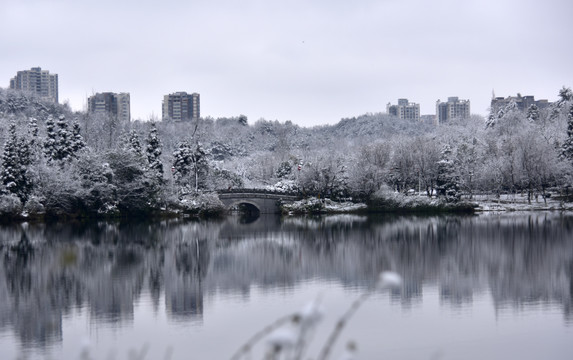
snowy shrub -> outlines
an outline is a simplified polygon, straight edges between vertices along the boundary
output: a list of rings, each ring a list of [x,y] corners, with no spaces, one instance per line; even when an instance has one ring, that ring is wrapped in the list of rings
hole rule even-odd
[[[30,217],[40,217],[44,215],[45,213],[45,208],[41,201],[41,199],[35,196],[31,196],[28,200],[24,206],[23,212],[26,214]]]
[[[214,216],[221,215],[226,209],[224,205],[221,201],[216,193],[197,193],[199,194],[190,195],[185,197],[179,202],[179,206],[183,213],[192,215],[205,216]]]
[[[294,213],[319,213],[324,212],[324,202],[318,198],[312,197],[298,201],[288,204],[282,204],[283,211]]]
[[[472,203],[460,202],[449,202],[444,199],[432,199],[425,196],[415,195],[409,196],[395,191],[387,186],[384,186],[373,195],[369,203],[369,209],[373,211],[390,212],[424,212],[447,211],[453,211],[472,212],[476,206]]]
[[[266,186],[266,189],[270,191],[276,192],[291,193],[297,193],[301,190],[297,182],[293,180],[282,180],[273,185]]]
[[[6,220],[20,216],[22,209],[22,204],[20,200],[17,196],[13,195],[0,195],[0,219],[4,219]]]

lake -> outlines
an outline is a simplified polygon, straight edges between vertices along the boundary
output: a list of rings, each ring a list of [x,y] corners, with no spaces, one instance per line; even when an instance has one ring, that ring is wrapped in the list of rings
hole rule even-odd
[[[324,313],[304,360],[316,357],[337,321],[357,297],[370,292],[382,271],[396,271],[404,279],[401,288],[373,291],[344,328],[334,348],[332,359],[336,359],[350,340],[356,343],[358,359],[573,359],[573,215],[541,212],[450,216],[362,216],[288,217],[262,216],[256,220],[234,216],[214,221],[173,220],[147,223],[116,223],[108,222],[0,225],[0,359],[228,359],[255,333],[284,315],[299,311],[312,301],[318,301]],[[260,359],[265,346],[264,339],[250,353],[252,359]]]

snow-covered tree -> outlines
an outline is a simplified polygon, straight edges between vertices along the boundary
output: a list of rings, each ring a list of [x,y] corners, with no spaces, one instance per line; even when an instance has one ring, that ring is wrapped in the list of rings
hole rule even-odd
[[[559,91],[559,99],[551,105],[551,113],[550,118],[555,119],[561,116],[562,114],[565,115],[569,108],[569,107],[573,105],[573,89],[564,87]]]
[[[23,204],[26,202],[32,190],[32,182],[28,171],[28,167],[32,161],[32,156],[28,141],[18,136],[16,132],[16,123],[12,121],[9,127],[9,136],[4,146],[4,151],[2,157],[2,171],[1,176],[2,182],[8,192],[12,193],[19,197]]]
[[[77,154],[78,152],[86,147],[86,145],[82,136],[80,126],[78,122],[74,121],[72,128],[71,151],[72,149],[73,154]]]
[[[69,131],[67,122],[64,115],[60,115],[57,124],[57,142],[56,146],[57,150],[56,156],[56,160],[68,160],[72,158],[74,154],[72,142],[73,138],[72,133]]]
[[[540,119],[540,115],[538,107],[534,104],[532,104],[527,110],[527,119],[531,122],[536,122]]]
[[[44,142],[44,152],[45,156],[49,161],[56,160],[58,152],[57,148],[58,144],[57,138],[57,134],[53,117],[49,116],[46,121],[46,138]]]
[[[569,160],[571,162],[573,162],[573,104],[571,104],[569,112],[567,122],[567,136],[562,146],[562,156]]]
[[[135,154],[142,157],[143,153],[142,147],[138,133],[133,129],[132,129],[129,134],[127,148]]]
[[[284,161],[279,164],[279,165],[276,172],[276,177],[280,179],[287,178],[289,178],[292,173],[292,169],[293,165],[288,161]]]
[[[204,183],[208,172],[208,168],[207,153],[203,147],[201,143],[197,143],[191,154],[192,169],[194,177],[195,183],[195,192],[197,192],[200,187],[205,187]]]
[[[149,169],[160,182],[163,182],[163,165],[160,158],[162,153],[162,146],[160,138],[159,140],[157,129],[155,123],[152,123],[150,131],[147,140],[147,146],[146,151]]]
[[[459,181],[458,176],[456,173],[454,163],[452,159],[452,151],[450,145],[445,145],[442,151],[441,158],[438,162],[438,175],[436,181],[436,186],[438,197],[445,199],[448,202],[456,202],[460,200],[461,195],[459,191]]]
[[[189,176],[191,171],[192,163],[192,153],[191,146],[188,141],[184,141],[179,144],[177,149],[172,153],[173,161],[172,165],[173,169],[173,175],[177,184],[181,186],[185,186],[189,184]]]
[[[64,115],[60,115],[56,124],[54,123],[53,118],[49,117],[46,122],[46,138],[44,142],[44,153],[48,161],[66,161],[71,159],[76,156],[76,151],[85,146],[79,132],[79,124],[77,130],[77,135],[70,131]]]
[[[355,150],[354,159],[349,163],[348,180],[350,188],[354,196],[363,197],[368,197],[378,190],[384,183],[387,174],[390,161],[391,150],[390,145],[386,142],[377,142],[377,143],[360,146]]]
[[[323,154],[312,161],[305,162],[299,177],[300,188],[305,192],[312,195],[317,195],[323,197],[338,198],[346,196],[348,192],[348,185],[347,168],[341,156],[337,154],[328,153],[330,154]]]
[[[179,144],[178,149],[173,152],[173,165],[174,175],[176,183],[183,187],[193,184],[196,193],[201,188],[205,188],[205,181],[208,170],[207,154],[200,143],[197,143],[196,146],[192,146],[187,140]]]

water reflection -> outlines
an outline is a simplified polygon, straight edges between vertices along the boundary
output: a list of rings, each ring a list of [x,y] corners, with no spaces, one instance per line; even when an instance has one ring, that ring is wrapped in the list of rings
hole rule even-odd
[[[132,323],[134,315],[134,304],[143,296],[149,296],[156,312],[163,300],[167,315],[171,320],[202,324],[205,294],[230,295],[248,299],[253,286],[270,290],[293,288],[305,281],[320,279],[359,289],[371,286],[381,271],[390,269],[403,274],[405,288],[393,295],[406,307],[421,303],[424,287],[430,285],[437,287],[442,305],[454,308],[470,307],[477,294],[490,293],[495,307],[520,309],[541,304],[551,304],[560,306],[566,322],[570,324],[573,289],[573,217],[568,215],[544,214],[517,214],[471,217],[371,217],[348,215],[329,217],[280,218],[264,215],[251,222],[234,216],[223,221],[199,222],[174,220],[154,223],[137,223],[27,224],[0,227],[0,330],[11,330],[16,333],[24,347],[41,347],[62,341],[62,319],[77,309],[86,309],[96,322],[120,325]]]

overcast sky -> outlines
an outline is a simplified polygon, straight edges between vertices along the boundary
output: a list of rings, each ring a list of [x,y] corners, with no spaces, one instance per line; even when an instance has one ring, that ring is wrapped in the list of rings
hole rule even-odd
[[[471,112],[486,116],[493,90],[496,96],[529,95],[554,101],[561,86],[573,87],[573,0],[355,0],[240,0],[165,0],[157,1],[135,0],[0,0],[0,86],[7,87],[17,71],[39,66],[59,75],[59,102],[68,101],[74,110],[84,110],[88,95],[106,91],[130,93],[132,118],[149,119],[153,113],[160,118],[163,95],[177,91],[198,92],[201,96],[201,115],[215,117],[247,115],[251,124],[260,119],[290,121],[305,126],[337,123],[341,118],[356,116],[369,112],[385,112],[387,102],[396,103],[399,97],[421,104],[421,114],[435,114],[435,101],[452,95],[471,100]]]

